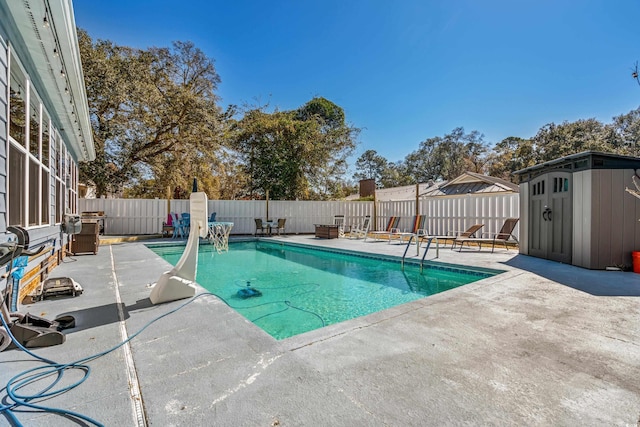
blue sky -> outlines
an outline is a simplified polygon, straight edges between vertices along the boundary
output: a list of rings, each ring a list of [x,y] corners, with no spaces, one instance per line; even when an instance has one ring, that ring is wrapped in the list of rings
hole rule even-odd
[[[325,97],[343,108],[350,124],[363,129],[354,159],[371,148],[390,161],[401,160],[427,138],[445,135],[461,125],[467,133],[477,129],[491,146],[509,136],[532,137],[544,124],[592,118],[605,122],[640,106],[640,87],[631,77],[632,68],[640,58],[640,0],[387,0],[339,0],[233,1],[187,0],[181,2],[160,0],[74,0],[76,24],[96,39],[107,39],[121,45],[141,48],[170,46],[173,41],[191,41],[214,61],[222,81],[218,91],[223,109],[229,104],[268,104],[281,110],[295,109],[316,96]]]

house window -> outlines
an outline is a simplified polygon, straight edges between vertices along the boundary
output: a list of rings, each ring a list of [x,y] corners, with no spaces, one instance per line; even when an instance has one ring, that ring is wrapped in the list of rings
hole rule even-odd
[[[40,186],[39,174],[40,170],[36,161],[30,158],[29,165],[29,220],[28,225],[33,226],[38,225],[39,218],[40,194],[39,190]]]
[[[55,167],[51,177],[54,179],[55,191],[55,219],[56,223],[62,222],[64,212],[64,208],[63,168],[63,163],[64,147],[62,143],[62,139],[60,137],[56,137],[53,145],[54,163]]]
[[[36,158],[40,160],[40,103],[38,99],[31,90],[31,99],[29,113],[30,117],[29,130],[29,150],[30,154]]]
[[[42,162],[45,167],[50,167],[50,160],[51,152],[50,154],[51,137],[51,133],[50,131],[51,125],[49,117],[44,108],[43,107],[42,114]]]
[[[9,186],[8,190],[9,208],[9,225],[18,226],[24,225],[24,210],[26,193],[25,178],[25,164],[26,154],[16,146],[12,144],[9,150]]]
[[[25,106],[26,90],[25,77],[17,66],[11,67],[10,80],[9,118],[10,136],[19,144],[25,147],[26,135],[26,110]]]
[[[17,61],[11,56],[11,77],[9,107],[9,139],[7,189],[8,211],[8,225],[33,227],[51,224],[52,219],[57,222],[61,222],[63,213],[76,211],[76,197],[77,165],[65,148],[62,138],[51,122],[49,115],[32,86],[28,76],[22,73]]]

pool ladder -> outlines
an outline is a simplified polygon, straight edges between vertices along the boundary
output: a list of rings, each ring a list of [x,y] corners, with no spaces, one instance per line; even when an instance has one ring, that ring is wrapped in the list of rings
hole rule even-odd
[[[412,235],[409,240],[406,247],[402,258],[401,265],[402,269],[404,269],[404,263],[406,255],[411,244],[414,238],[416,239],[416,256],[419,256],[420,243],[422,239],[427,240],[427,244],[424,252],[420,262],[420,270],[422,273],[424,260],[427,254],[431,244],[434,239],[436,244],[436,258],[440,257],[439,256],[439,245],[437,237],[427,237],[415,235]]]

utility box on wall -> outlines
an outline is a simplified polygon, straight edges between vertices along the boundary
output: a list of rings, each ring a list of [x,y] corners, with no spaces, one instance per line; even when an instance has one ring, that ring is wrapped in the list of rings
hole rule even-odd
[[[640,158],[588,151],[561,158],[515,172],[520,178],[520,207],[521,217],[520,240],[520,253],[592,269],[603,269],[614,266],[630,268],[632,264],[632,251],[640,251],[640,200],[627,192],[624,188],[635,188],[632,179],[635,174],[640,179]]]

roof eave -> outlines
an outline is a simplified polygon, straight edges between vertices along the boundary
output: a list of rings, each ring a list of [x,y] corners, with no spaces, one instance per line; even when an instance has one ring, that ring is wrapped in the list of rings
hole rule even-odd
[[[36,86],[36,89],[56,126],[71,150],[75,158],[80,161],[90,161],[95,159],[95,152],[78,42],[72,5],[70,0],[51,1],[31,0],[16,1],[10,0],[0,0],[2,8],[8,10],[15,25],[6,28],[15,31],[10,40],[11,45],[18,53],[24,67]]]

